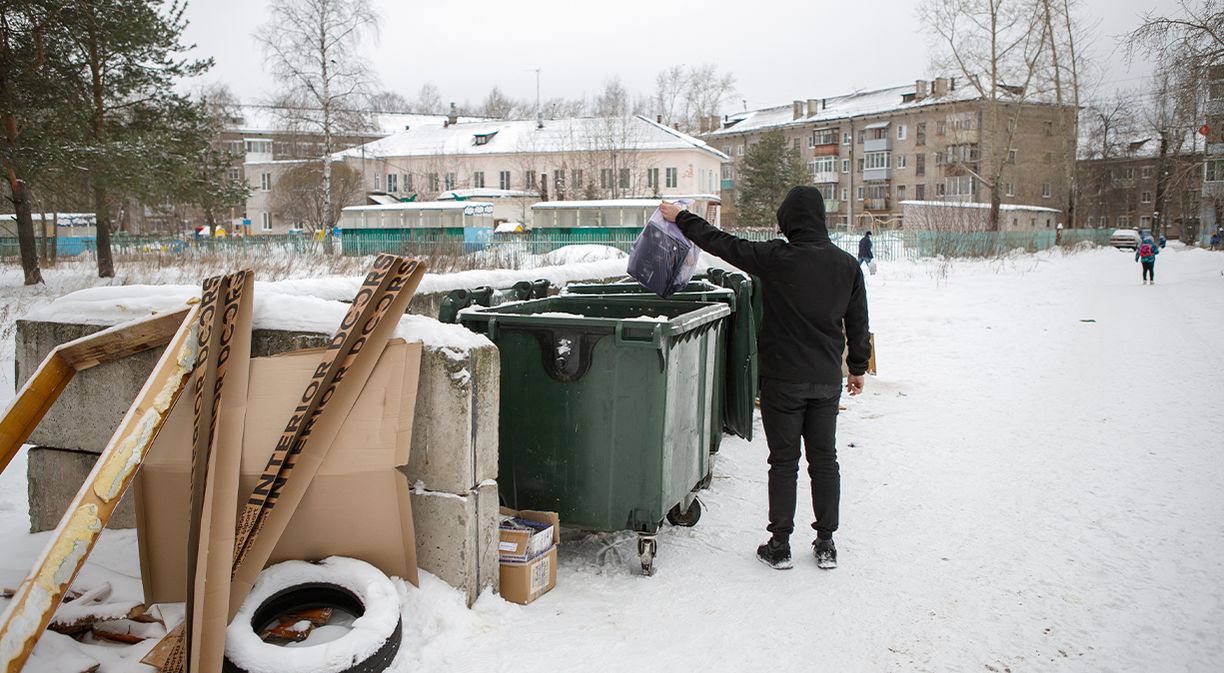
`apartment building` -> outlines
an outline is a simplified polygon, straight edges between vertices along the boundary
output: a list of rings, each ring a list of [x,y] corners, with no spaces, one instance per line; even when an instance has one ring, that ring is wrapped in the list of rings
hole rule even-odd
[[[337,203],[336,208],[368,202],[389,203],[408,198],[426,202],[454,190],[499,190],[509,193],[529,192],[544,200],[588,200],[704,195],[717,200],[721,165],[730,158],[701,140],[641,116],[622,118],[576,118],[536,121],[466,121],[452,117],[437,123],[415,124],[392,135],[336,153],[334,158],[362,176],[363,187],[355,202]],[[247,167],[259,171],[258,193],[247,204],[256,232],[279,233],[297,225],[273,207],[278,176],[298,165],[297,160],[274,160]]]
[[[1205,153],[1200,220],[1204,239],[1217,229],[1224,226],[1224,64],[1209,68],[1206,98],[1206,122],[1201,130],[1205,138]]]
[[[1075,217],[1076,226],[1090,228],[1124,228],[1157,229],[1170,238],[1197,237],[1202,206],[1204,150],[1203,138],[1194,132],[1172,142],[1166,134],[1163,154],[1159,137],[1130,138],[1102,147],[1082,147],[1077,165],[1076,180],[1078,192]],[[1164,213],[1159,212],[1162,195]]]
[[[938,78],[932,81],[917,80],[915,84],[833,97],[792,101],[791,105],[748,111],[709,121],[703,139],[732,158],[721,167],[724,224],[735,225],[734,203],[739,167],[749,149],[767,132],[780,128],[811,172],[811,182],[824,193],[830,227],[858,229],[903,226],[902,200],[940,200],[989,203],[991,195],[979,176],[989,175],[993,166],[1004,164],[999,186],[1001,203],[1065,209],[1075,158],[1074,107],[1030,102],[1001,104],[996,115],[973,87],[956,78]],[[1011,86],[1008,95],[1014,97],[1021,91]]]

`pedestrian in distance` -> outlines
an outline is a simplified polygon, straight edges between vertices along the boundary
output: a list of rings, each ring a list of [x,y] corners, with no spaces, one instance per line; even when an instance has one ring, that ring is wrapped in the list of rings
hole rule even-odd
[[[1154,284],[1154,266],[1156,258],[1160,251],[1159,247],[1150,236],[1145,234],[1135,252],[1135,260],[1141,264],[1142,268],[1142,276],[1144,284]]]
[[[871,238],[872,234],[869,229],[859,241],[858,256],[858,262],[861,266],[864,263],[870,264],[874,260],[873,249],[873,243]]]
[[[840,474],[836,451],[836,427],[842,383],[842,355],[848,345],[846,390],[851,396],[861,394],[870,353],[867,298],[861,266],[831,241],[826,227],[824,201],[817,187],[801,186],[792,188],[777,211],[778,227],[786,239],[754,243],[721,231],[698,216],[665,201],[660,207],[662,214],[700,248],[761,279],[765,315],[758,342],[761,414],[769,450],[768,493],[769,540],[757,548],[757,558],[774,569],[792,568],[790,541],[794,528],[798,470],[803,447],[806,452],[817,538],[812,542],[818,568],[831,569],[837,567],[837,551],[832,536],[839,526]]]
[[[1222,233],[1218,230],[1214,232],[1210,238],[1210,250],[1214,251],[1220,249],[1222,238]]]

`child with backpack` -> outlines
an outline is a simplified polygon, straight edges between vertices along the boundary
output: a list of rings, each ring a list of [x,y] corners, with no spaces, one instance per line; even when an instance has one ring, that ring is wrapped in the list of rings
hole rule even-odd
[[[1135,260],[1141,263],[1142,267],[1142,276],[1144,284],[1154,284],[1154,265],[1156,257],[1160,251],[1150,236],[1145,235],[1142,240],[1135,253]]]

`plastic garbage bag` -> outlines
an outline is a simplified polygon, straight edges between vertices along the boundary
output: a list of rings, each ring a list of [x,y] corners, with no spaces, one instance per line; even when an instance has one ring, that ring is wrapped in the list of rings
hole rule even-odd
[[[675,223],[666,221],[657,207],[631,248],[627,268],[628,274],[659,297],[666,298],[685,286],[695,274],[701,251],[684,236]],[[675,203],[687,206],[692,202],[680,200]]]

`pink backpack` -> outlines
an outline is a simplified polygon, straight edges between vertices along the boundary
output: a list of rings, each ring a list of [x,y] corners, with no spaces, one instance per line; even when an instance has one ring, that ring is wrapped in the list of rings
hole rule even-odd
[[[1154,256],[1152,244],[1146,242],[1140,245],[1139,252],[1139,256],[1142,258],[1150,257]]]

